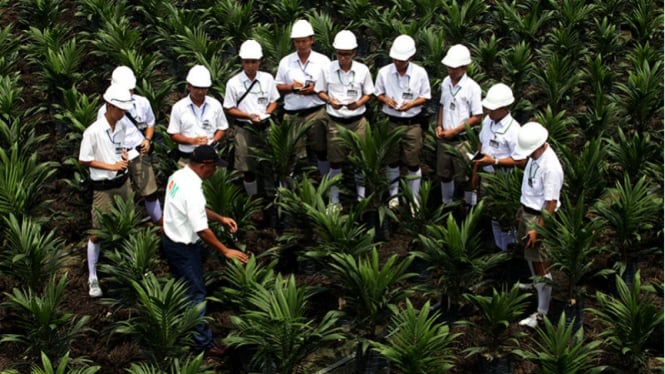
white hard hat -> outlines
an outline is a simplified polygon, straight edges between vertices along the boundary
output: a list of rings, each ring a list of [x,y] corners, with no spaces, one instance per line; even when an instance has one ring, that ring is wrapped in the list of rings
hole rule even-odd
[[[242,43],[240,48],[239,55],[241,59],[248,59],[255,60],[260,59],[263,57],[261,45],[256,41],[251,39]]]
[[[468,48],[460,44],[458,44],[451,47],[448,51],[446,55],[441,62],[445,65],[452,68],[469,65],[471,62],[470,52]]]
[[[522,126],[519,132],[516,150],[517,154],[523,157],[527,157],[546,142],[548,137],[548,133],[547,129],[537,122],[528,122]]]
[[[351,31],[347,30],[342,30],[336,34],[335,39],[334,37],[333,47],[338,50],[352,50],[358,47],[355,35]]]
[[[118,66],[113,70],[111,80],[111,85],[121,85],[125,87],[130,90],[136,88],[136,78],[131,68],[124,66]]]
[[[412,57],[415,54],[416,50],[415,42],[411,36],[405,35],[399,35],[394,41],[390,50],[389,56],[393,59],[401,61],[405,61]]]
[[[494,85],[488,90],[486,95],[482,102],[482,106],[490,110],[495,110],[504,107],[506,107],[511,104],[515,101],[512,91],[510,87],[502,83],[499,83]]]
[[[122,85],[113,84],[108,87],[103,96],[104,100],[114,106],[126,111],[132,108],[133,102],[132,96],[128,88]]]
[[[302,38],[311,36],[315,35],[313,29],[310,23],[306,20],[298,20],[293,24],[291,32],[291,38]]]
[[[186,80],[188,83],[195,87],[200,87],[207,88],[211,86],[212,84],[210,73],[206,67],[202,65],[194,65],[189,71]]]

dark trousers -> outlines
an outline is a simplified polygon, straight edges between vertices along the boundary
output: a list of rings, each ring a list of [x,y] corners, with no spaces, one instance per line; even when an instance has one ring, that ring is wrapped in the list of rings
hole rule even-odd
[[[184,280],[188,287],[188,295],[193,305],[196,305],[206,300],[206,294],[201,253],[203,249],[198,243],[188,245],[180,243],[176,243],[163,234],[162,237],[162,243],[163,251],[167,259],[171,271],[175,276]],[[194,342],[193,348],[197,351],[200,351],[214,347],[215,345],[211,329],[207,323],[201,323],[195,327]],[[202,309],[202,316],[205,316],[206,308]]]

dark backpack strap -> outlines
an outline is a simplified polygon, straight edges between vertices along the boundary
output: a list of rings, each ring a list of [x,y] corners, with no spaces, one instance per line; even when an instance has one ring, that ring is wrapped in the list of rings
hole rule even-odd
[[[236,104],[236,107],[240,105],[240,104],[244,99],[250,92],[253,87],[258,81],[256,78],[255,80],[253,80],[251,84],[247,90],[238,100]]]

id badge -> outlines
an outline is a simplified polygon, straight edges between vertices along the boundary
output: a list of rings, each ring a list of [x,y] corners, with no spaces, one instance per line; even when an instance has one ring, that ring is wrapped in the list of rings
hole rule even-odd
[[[202,123],[202,128],[206,130],[210,129],[211,125],[210,126],[210,121],[206,119]]]
[[[358,93],[358,90],[352,89],[348,89],[346,92],[346,96],[350,98],[354,98],[357,97]]]
[[[116,155],[121,156],[122,156],[122,153],[124,149],[123,147],[115,147],[115,151]]]
[[[499,146],[499,142],[493,139],[492,138],[489,142],[490,146],[496,148],[500,147]]]
[[[456,106],[455,102],[451,102],[450,105],[450,110],[455,110]]]
[[[146,122],[137,122],[137,128],[142,131],[143,130],[147,128],[148,127]]]
[[[268,98],[266,97],[258,97],[257,99],[257,103],[260,105],[267,105],[268,103]]]
[[[403,92],[402,97],[402,99],[412,101],[414,96],[412,92]]]

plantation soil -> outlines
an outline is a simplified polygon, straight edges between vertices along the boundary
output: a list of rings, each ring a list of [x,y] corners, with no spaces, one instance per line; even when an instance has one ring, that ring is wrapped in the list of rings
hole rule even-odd
[[[100,374],[123,374],[131,363],[138,363],[144,359],[140,347],[124,336],[112,333],[115,323],[127,317],[126,312],[112,309],[87,295],[86,231],[89,226],[89,203],[85,197],[69,188],[63,180],[72,178],[72,171],[63,166],[44,198],[52,200],[49,207],[56,217],[45,224],[48,229],[52,229],[67,242],[68,257],[67,266],[63,271],[68,273],[69,285],[66,292],[63,309],[80,317],[89,316],[90,320],[87,326],[91,329],[85,336],[73,342],[71,357],[87,358],[90,363],[101,366]],[[299,285],[321,286],[333,290],[313,298],[310,302],[312,316],[321,316],[329,310],[336,308],[337,296],[328,279],[320,274],[307,275],[296,272],[296,278]],[[478,337],[467,333],[464,328],[456,326],[452,330],[463,334],[456,340],[455,349],[457,359],[453,373],[478,373],[483,366],[482,359],[477,357],[467,358],[463,350],[477,343]],[[303,372],[313,372],[333,364],[353,351],[348,343],[340,342],[312,355],[303,366]],[[0,369],[13,368],[26,373],[36,358],[29,356],[16,344],[4,343],[0,352]],[[245,244],[255,254],[262,253],[275,245],[276,234],[273,229],[265,227],[246,235]],[[231,312],[222,305],[212,303],[209,307],[209,314],[214,321],[212,325],[215,336],[221,339],[233,328],[230,321]],[[663,256],[647,256],[639,264],[643,282],[663,283]],[[404,256],[408,252],[411,239],[397,231],[391,233],[389,240],[378,248],[382,259],[394,254]],[[65,139],[50,132],[53,141],[43,148],[40,157],[44,160],[62,160],[72,152],[71,144]],[[208,361],[219,373],[242,373],[241,352],[230,351],[225,358]],[[586,307],[596,307],[593,296],[596,291],[611,292],[612,288],[604,279],[596,277],[583,280],[587,288]],[[588,313],[584,314],[584,331],[589,340],[595,338],[604,328]],[[532,373],[536,369],[535,364],[513,357],[513,373]],[[20,286],[7,277],[0,276],[0,302],[8,299],[5,294]],[[9,333],[15,330],[5,308],[0,308],[0,332]],[[210,271],[222,271],[225,264],[216,257],[212,256],[206,262],[206,269]],[[652,346],[660,349],[655,355],[663,355],[663,332],[661,328],[652,339]],[[600,360],[602,364],[621,366],[620,357],[606,356]],[[557,313],[555,305],[562,305],[565,295],[555,291],[552,314]],[[498,279],[518,269],[504,268],[488,277]],[[428,298],[416,295],[413,299],[417,308],[424,304]],[[282,271],[294,271],[292,264],[282,263]],[[461,318],[472,317],[472,311],[463,309]],[[534,343],[525,338],[521,343],[523,347]],[[167,272],[166,264],[162,260],[161,272]],[[607,263],[596,263],[598,270]],[[535,332],[524,330],[531,336],[535,336]],[[653,362],[654,368],[661,365],[657,362]],[[658,300],[662,309],[663,302],[662,298]],[[555,281],[561,278],[555,273]],[[600,256],[601,261],[609,260]],[[105,286],[103,278],[100,285]]]

